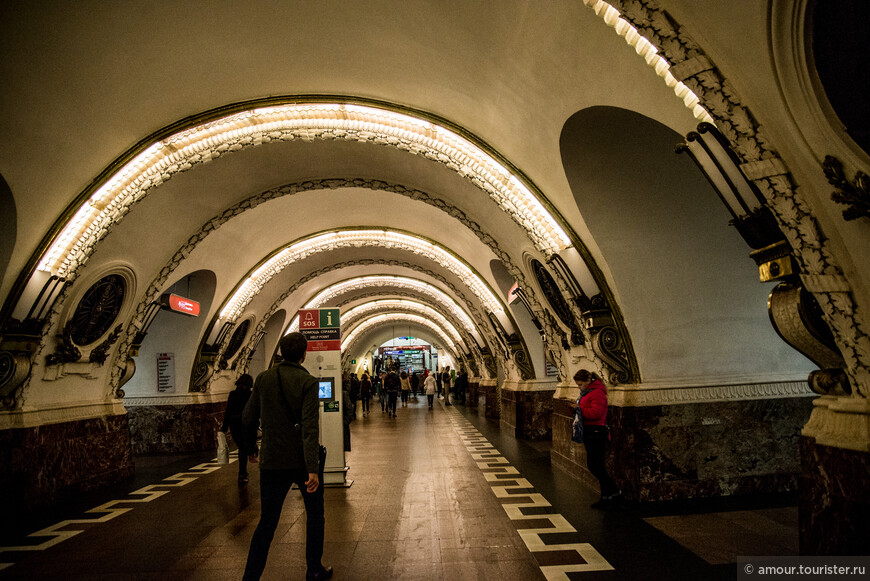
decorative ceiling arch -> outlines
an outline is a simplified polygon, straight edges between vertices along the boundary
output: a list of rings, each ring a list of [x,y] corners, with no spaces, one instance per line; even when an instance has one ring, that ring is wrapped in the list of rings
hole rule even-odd
[[[342,327],[348,329],[352,332],[360,319],[366,319],[375,314],[403,313],[416,315],[428,319],[439,327],[446,335],[452,339],[455,345],[463,343],[463,338],[454,325],[438,311],[419,302],[405,299],[383,299],[367,302],[347,310],[341,315]]]
[[[385,289],[387,288],[408,291],[424,296],[440,306],[454,317],[469,334],[479,337],[479,333],[472,319],[460,305],[446,293],[435,287],[420,280],[409,277],[394,275],[381,275],[379,276],[363,276],[345,280],[331,285],[319,293],[304,305],[304,308],[318,308],[322,306],[332,305],[336,298],[347,293],[373,288]],[[289,327],[288,332],[298,331],[298,315],[293,318]]]
[[[498,314],[505,313],[502,304],[486,282],[462,259],[440,245],[419,236],[395,230],[368,228],[355,230],[342,230],[316,234],[294,243],[276,252],[257,267],[237,289],[221,310],[220,319],[234,321],[261,288],[287,265],[318,253],[351,247],[371,247],[394,248],[409,252],[435,262],[463,281],[488,312]]]
[[[531,188],[521,176],[466,132],[430,115],[380,102],[328,96],[314,96],[306,98],[276,98],[266,101],[254,101],[207,112],[193,125],[179,129],[172,126],[145,140],[146,144],[122,156],[119,166],[80,195],[42,244],[36,269],[68,278],[85,262],[96,244],[133,204],[173,176],[226,154],[273,141],[340,139],[367,142],[394,147],[445,165],[468,179],[485,192],[506,212],[525,228],[540,251],[549,255],[571,246],[572,242],[552,213],[548,202]]]
[[[373,316],[358,324],[342,341],[341,352],[346,353],[350,352],[356,342],[362,338],[367,333],[381,327],[400,322],[411,323],[429,329],[444,342],[444,347],[455,357],[458,352],[454,341],[437,325],[425,318],[417,315],[393,313],[395,314],[382,314]]]

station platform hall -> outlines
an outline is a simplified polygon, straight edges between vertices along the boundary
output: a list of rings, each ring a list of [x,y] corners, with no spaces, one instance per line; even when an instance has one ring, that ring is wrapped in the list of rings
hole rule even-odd
[[[436,404],[432,411],[421,396],[390,418],[378,408],[351,423],[352,451],[346,454],[349,486],[325,489],[326,525],[324,563],[334,567],[334,579],[506,580],[565,579],[733,579],[738,556],[798,554],[797,510],[794,498],[785,495],[726,502],[681,502],[646,508],[629,503],[608,512],[591,509],[598,494],[550,464],[547,443],[529,443],[504,436],[496,423],[469,406]],[[240,580],[250,540],[259,516],[258,469],[252,466],[249,485],[237,485],[235,459],[228,465],[218,465],[212,455],[197,455],[138,458],[136,480],[84,497],[39,519],[23,520],[3,530],[0,579]],[[305,514],[298,490],[288,495],[263,579],[304,579]]]
[[[143,2],[0,1],[0,560],[0,579],[239,579],[258,512],[258,471],[239,489],[234,466],[215,464],[217,443],[247,384],[282,362],[281,341],[297,331],[308,340],[306,369],[318,379],[322,444],[335,453],[350,434],[348,486],[327,489],[327,561],[338,579],[735,579],[740,556],[786,556],[799,559],[870,558],[870,80],[870,0],[282,0],[278,1],[150,0]],[[362,374],[382,374],[397,366],[400,373],[437,373],[466,403],[427,410],[419,396],[393,420],[374,411],[343,428],[342,412]],[[301,575],[302,501],[290,498],[267,572],[273,580]],[[585,395],[589,439],[572,440],[576,410]]]

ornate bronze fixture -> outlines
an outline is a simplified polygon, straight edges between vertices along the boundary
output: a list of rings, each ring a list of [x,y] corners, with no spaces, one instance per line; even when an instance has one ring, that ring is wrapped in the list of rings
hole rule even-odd
[[[837,188],[831,195],[831,200],[849,207],[843,211],[843,218],[848,221],[864,217],[870,217],[870,180],[867,175],[860,171],[856,173],[854,180],[850,182],[845,176],[841,162],[832,156],[826,156],[823,165],[824,173],[829,183]]]

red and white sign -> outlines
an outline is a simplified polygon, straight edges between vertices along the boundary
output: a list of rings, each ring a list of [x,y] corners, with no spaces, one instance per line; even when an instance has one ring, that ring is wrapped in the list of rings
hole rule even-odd
[[[304,309],[299,311],[299,325],[300,329],[311,329],[320,327],[320,313],[319,309]]]
[[[173,294],[166,294],[161,297],[161,303],[170,310],[193,316],[198,316],[200,312],[200,307],[199,303],[190,299]]]

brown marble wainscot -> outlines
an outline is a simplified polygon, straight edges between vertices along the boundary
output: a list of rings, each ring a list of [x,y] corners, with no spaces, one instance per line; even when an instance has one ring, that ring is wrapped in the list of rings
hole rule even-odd
[[[513,390],[503,385],[501,396],[501,425],[512,432],[516,438],[528,440],[550,440],[552,436],[552,418],[554,389],[538,390]]]
[[[748,494],[795,491],[800,471],[798,445],[800,430],[807,420],[812,406],[810,399],[798,397],[727,402],[694,403],[640,407],[610,406],[608,420],[612,437],[606,460],[610,473],[629,498],[640,501],[657,501]],[[569,441],[574,402],[557,399],[554,407],[552,461],[557,465],[597,489],[595,481],[587,471],[583,446]]]
[[[469,407],[477,408],[479,404],[479,394],[480,384],[475,380],[470,381],[467,389],[466,400],[466,405]]]
[[[189,404],[132,406],[128,407],[133,454],[140,455],[197,452],[215,448],[215,434],[222,424],[226,401]]]
[[[63,422],[33,427],[0,430],[0,492],[5,500],[0,514],[8,516],[20,515],[29,510],[48,506],[86,491],[123,480],[133,475],[133,463],[127,414],[120,414],[88,419]]]
[[[803,436],[800,440],[801,472],[799,501],[800,553],[804,555],[870,555],[870,476],[870,452],[851,450],[818,444],[815,438]]]

